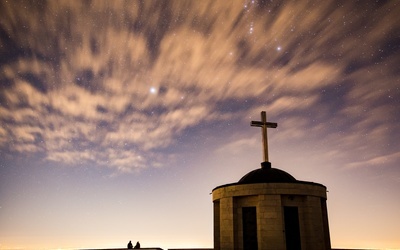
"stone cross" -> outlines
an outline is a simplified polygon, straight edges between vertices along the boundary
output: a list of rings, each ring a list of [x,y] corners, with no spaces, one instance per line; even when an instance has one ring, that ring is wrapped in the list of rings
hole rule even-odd
[[[275,123],[267,122],[266,113],[267,112],[263,111],[261,113],[261,121],[251,121],[251,126],[260,127],[262,128],[263,146],[264,152],[264,162],[269,162],[268,155],[268,149],[267,132],[267,128],[277,128],[277,123]]]

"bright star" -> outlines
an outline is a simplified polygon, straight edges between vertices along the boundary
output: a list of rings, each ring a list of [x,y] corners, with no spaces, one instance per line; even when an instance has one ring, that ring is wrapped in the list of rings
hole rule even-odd
[[[155,94],[157,91],[158,90],[154,87],[151,87],[150,89],[150,93]]]
[[[279,45],[277,48],[277,51],[280,51],[281,49],[281,47]]]

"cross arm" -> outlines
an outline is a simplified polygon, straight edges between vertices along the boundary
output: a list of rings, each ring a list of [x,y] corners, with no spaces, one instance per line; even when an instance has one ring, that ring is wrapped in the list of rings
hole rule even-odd
[[[263,127],[264,125],[269,128],[277,128],[277,123],[266,122],[266,123],[259,121],[251,121],[251,126],[259,127]]]

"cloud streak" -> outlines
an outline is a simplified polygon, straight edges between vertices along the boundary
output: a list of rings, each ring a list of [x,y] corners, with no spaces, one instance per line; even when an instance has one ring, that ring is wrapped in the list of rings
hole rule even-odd
[[[161,164],[159,151],[179,142],[178,138],[187,129],[225,121],[243,114],[245,118],[263,108],[289,121],[301,119],[300,126],[291,128],[286,137],[305,137],[304,130],[314,123],[336,124],[343,129],[339,135],[329,126],[312,126],[316,137],[326,135],[336,142],[346,144],[345,151],[349,148],[363,149],[364,141],[373,140],[382,144],[392,136],[389,131],[398,131],[399,127],[393,117],[398,114],[395,101],[400,97],[398,87],[393,86],[400,81],[397,68],[400,59],[387,51],[397,52],[395,32],[399,31],[399,24],[393,22],[399,6],[392,2],[370,8],[364,13],[357,13],[355,3],[344,3],[340,7],[334,0],[320,4],[291,2],[284,5],[262,2],[248,8],[238,3],[177,1],[159,3],[154,1],[132,2],[76,2],[50,1],[33,6],[28,2],[1,3],[1,51],[4,56],[1,63],[0,147],[11,152],[30,153],[43,153],[48,160],[72,164],[92,162],[127,172]],[[374,132],[364,139],[367,130]],[[149,88],[155,88],[157,93],[151,93]]]

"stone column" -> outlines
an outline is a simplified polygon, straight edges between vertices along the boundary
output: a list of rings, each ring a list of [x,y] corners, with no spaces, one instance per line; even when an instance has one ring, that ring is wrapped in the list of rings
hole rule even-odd
[[[257,222],[259,226],[258,238],[259,240],[259,249],[274,250],[278,250],[285,249],[285,242],[283,230],[283,219],[282,210],[281,199],[280,195],[259,195],[258,218]]]
[[[233,201],[233,197],[228,197],[226,198],[221,198],[220,201],[220,249],[222,250],[226,250],[235,249],[234,244],[234,215],[233,211],[234,207]]]
[[[306,200],[306,204],[304,216],[305,233],[306,237],[302,237],[302,241],[304,240],[307,249],[318,250],[326,249],[325,246],[323,218],[321,207],[320,197],[308,196]]]

